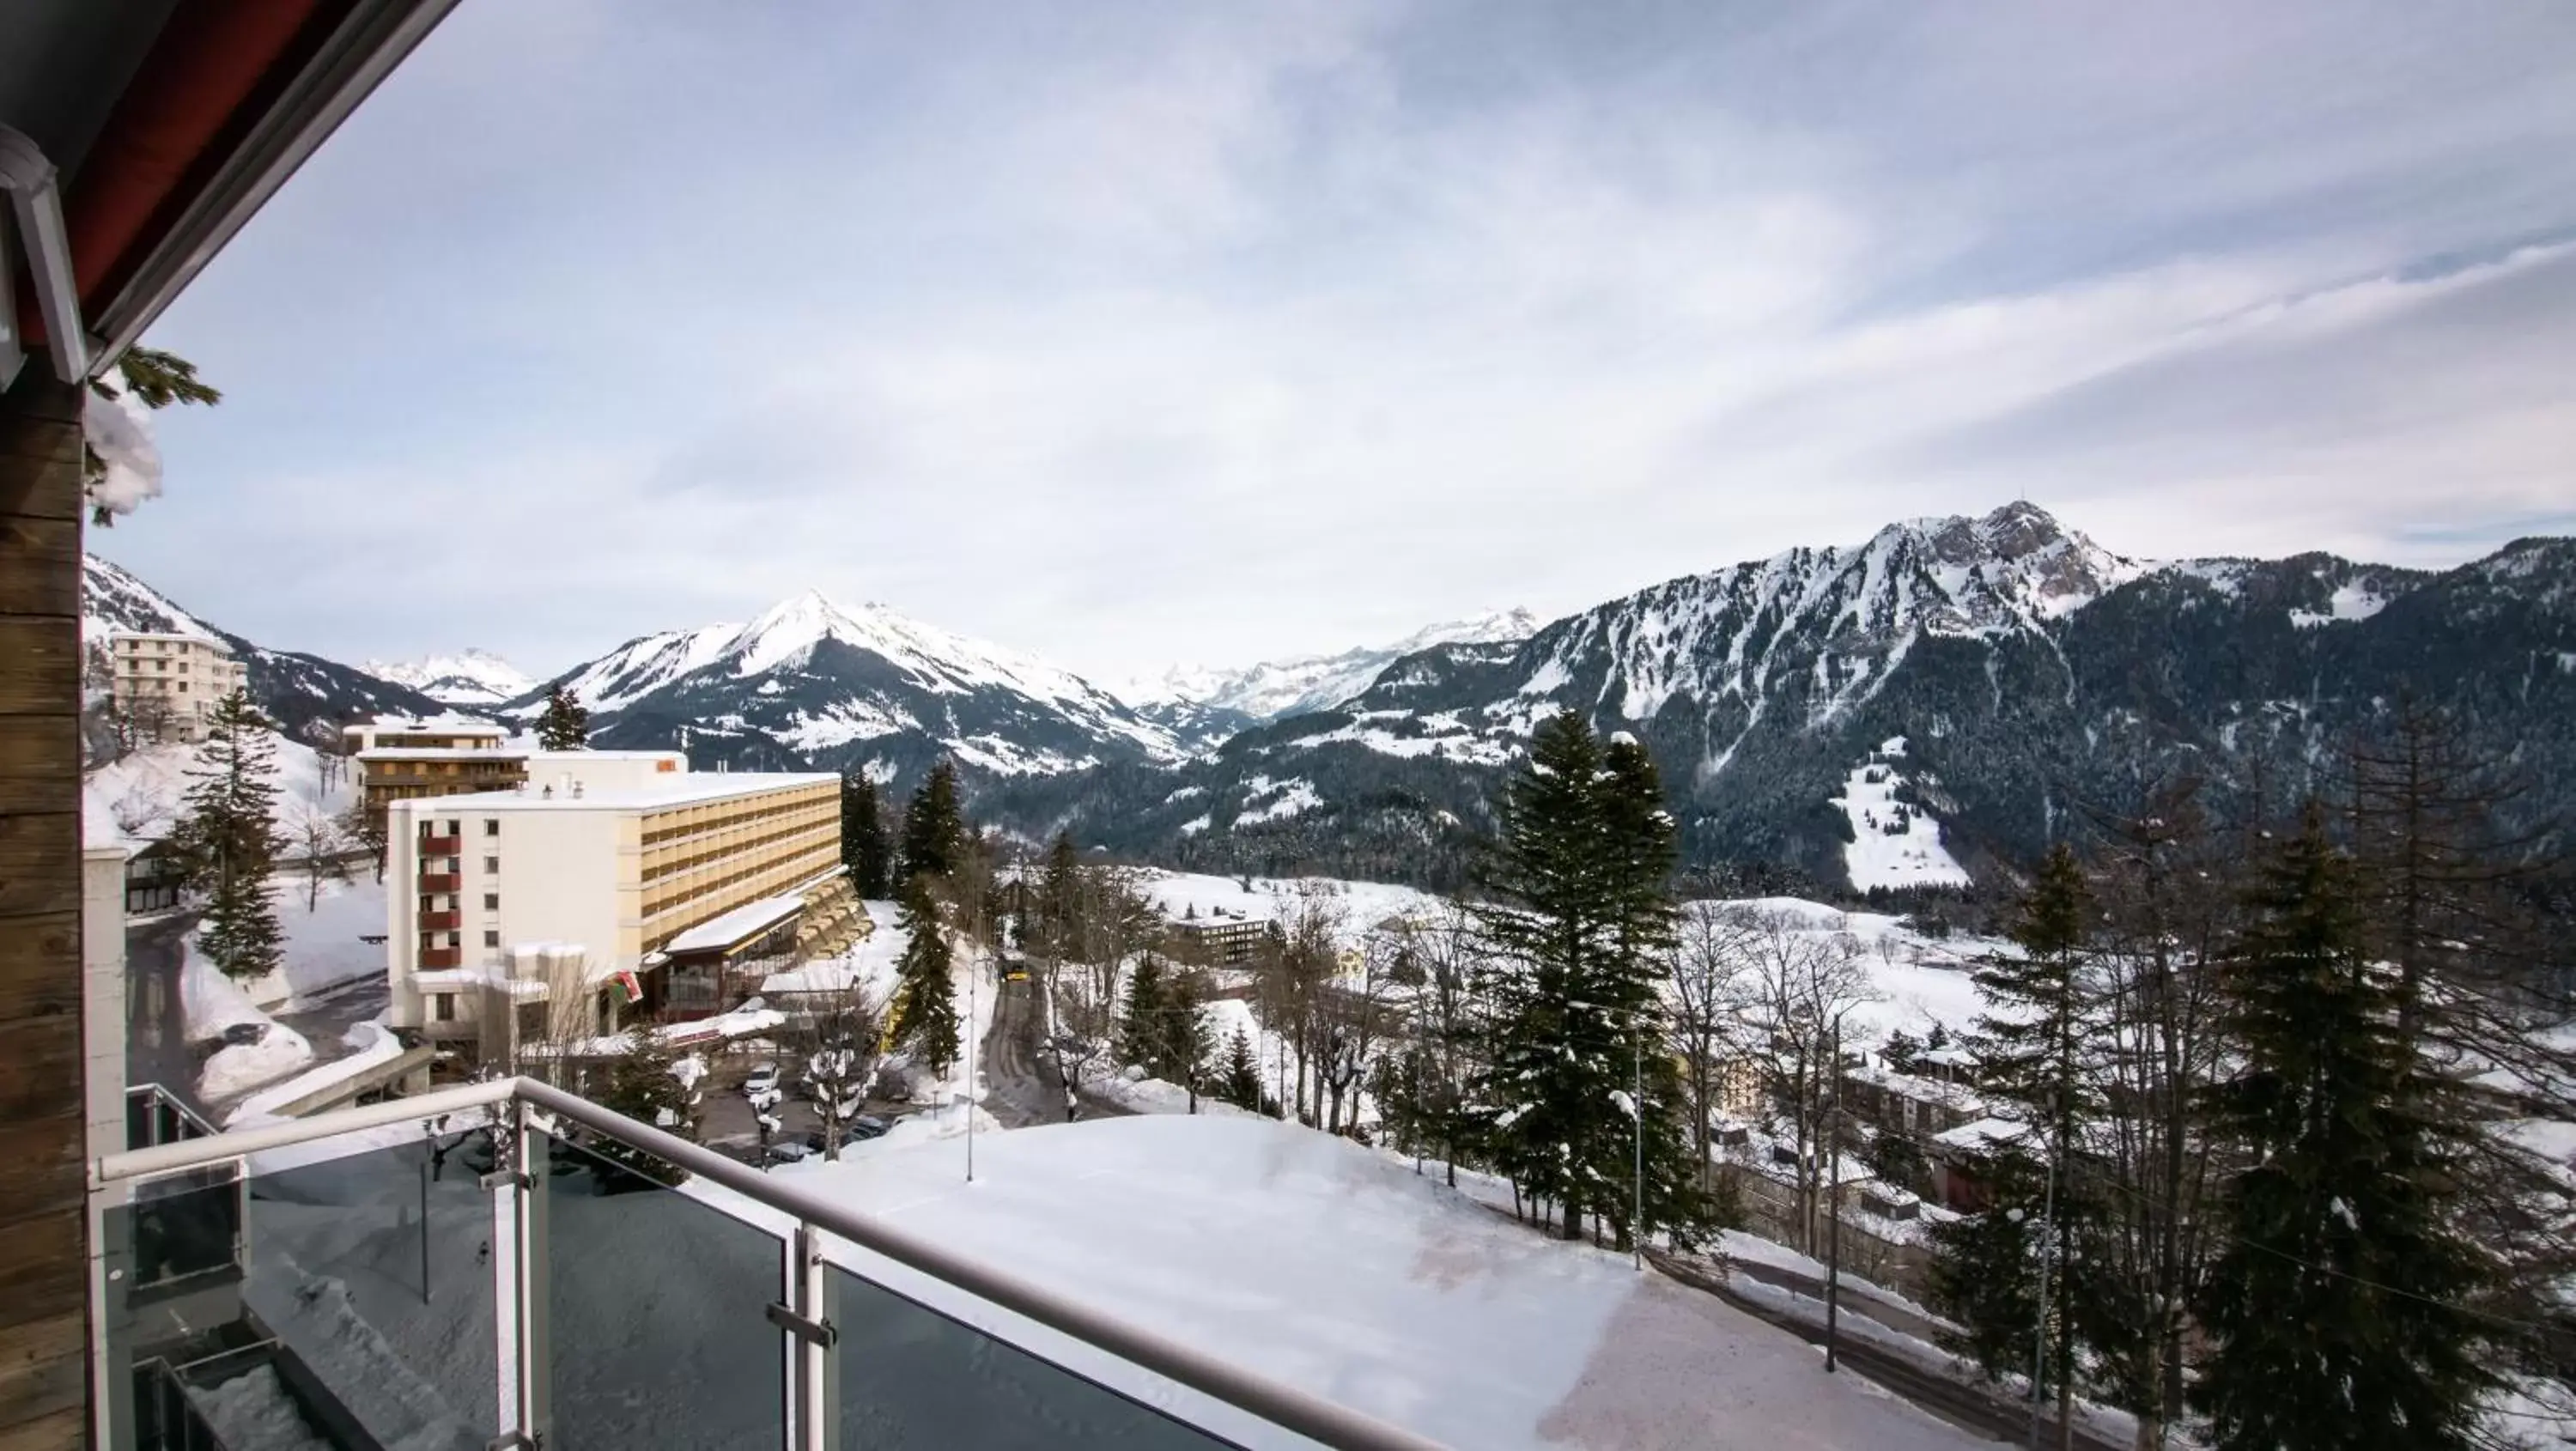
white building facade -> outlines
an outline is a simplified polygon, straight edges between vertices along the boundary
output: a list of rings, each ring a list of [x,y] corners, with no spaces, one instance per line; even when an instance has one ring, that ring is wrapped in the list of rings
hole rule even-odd
[[[512,790],[389,802],[387,941],[391,1023],[434,1039],[476,1036],[477,1004],[503,992],[561,1036],[566,995],[575,987],[601,999],[572,1013],[612,1032],[622,1008],[658,1006],[663,948],[686,931],[751,903],[799,891],[838,872],[840,861],[839,777],[827,773],[691,773],[676,752],[532,754],[528,781]],[[646,1001],[630,1003],[628,987],[641,988]]]
[[[201,741],[218,701],[246,685],[246,670],[220,642],[192,635],[117,632],[108,637],[111,703],[148,740]]]

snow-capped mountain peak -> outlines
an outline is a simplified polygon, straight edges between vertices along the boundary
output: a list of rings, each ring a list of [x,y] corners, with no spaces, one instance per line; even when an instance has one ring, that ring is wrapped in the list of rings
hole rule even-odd
[[[1525,640],[1537,632],[1540,622],[1526,609],[1488,610],[1461,620],[1433,624],[1391,644],[1357,647],[1334,654],[1296,657],[1232,669],[1180,665],[1164,673],[1119,682],[1118,696],[1137,705],[1189,704],[1237,713],[1262,721],[1336,707],[1360,695],[1396,660],[1424,650],[1453,645],[1502,645]]]
[[[433,655],[414,662],[365,661],[361,668],[379,678],[407,686],[450,705],[489,706],[513,700],[536,688],[537,681],[491,652],[469,648],[453,654]]]
[[[925,624],[880,603],[851,605],[811,588],[778,601],[750,621],[642,636],[566,675],[562,681],[593,711],[594,741],[611,746],[679,745],[707,758],[766,768],[867,764],[880,770],[911,771],[942,755],[998,775],[1059,771],[1110,760],[1172,760],[1185,753],[1174,733],[1071,673],[1024,653]],[[542,705],[533,691],[515,703],[516,714],[531,715]]]

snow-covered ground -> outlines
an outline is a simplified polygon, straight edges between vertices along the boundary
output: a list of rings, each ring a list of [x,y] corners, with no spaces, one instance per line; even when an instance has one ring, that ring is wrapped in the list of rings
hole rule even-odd
[[[1846,1023],[1847,1031],[1859,1046],[1871,1046],[1899,1028],[1920,1039],[1938,1022],[1954,1039],[1970,1028],[1983,1009],[1971,973],[1974,960],[1984,954],[2014,950],[2003,940],[1959,934],[1933,939],[1909,929],[1901,918],[1887,914],[1852,912],[1799,898],[1776,897],[1693,904],[1696,910],[1743,910],[1779,922],[1801,935],[1827,939],[1848,937],[1876,997],[1853,1011]]]
[[[85,772],[83,787],[83,835],[85,846],[138,845],[162,838],[182,813],[196,746],[166,743],[142,747],[121,759]],[[279,822],[293,838],[296,822],[306,813],[334,817],[346,812],[355,797],[349,772],[338,770],[325,788],[320,755],[309,745],[275,733],[262,731],[272,748],[272,779],[278,790]]]
[[[224,1045],[205,1062],[197,1089],[203,1099],[211,1101],[229,1098],[303,1068],[312,1061],[312,1047],[302,1035],[278,1023],[256,1005],[244,989],[195,951],[191,942],[181,972],[181,996],[188,1037],[193,1044],[221,1038],[229,1029],[248,1026],[262,1029],[257,1042]]]
[[[350,1031],[351,1052],[248,1095],[224,1117],[225,1128],[249,1126],[272,1117],[272,1110],[399,1058],[405,1050],[400,1042],[379,1023],[361,1023]]]
[[[1922,808],[1897,801],[1895,792],[1907,782],[1899,763],[1905,759],[1906,737],[1898,736],[1884,741],[1876,753],[1849,774],[1844,794],[1835,800],[1847,816],[1855,839],[1845,846],[1846,867],[1854,889],[1969,885],[1971,878],[1944,847],[1939,822]]]
[[[1294,912],[1303,892],[1317,892],[1343,911],[1342,929],[1346,942],[1356,942],[1374,924],[1391,916],[1429,917],[1442,906],[1439,896],[1409,886],[1314,877],[1288,878],[1251,877],[1242,878],[1150,869],[1141,873],[1141,889],[1167,916],[1177,919],[1192,911],[1202,919],[1220,914],[1276,921]]]
[[[997,1133],[980,1148],[977,1182],[970,1188],[935,1151],[879,1152],[858,1163],[783,1167],[778,1174],[1150,1329],[1459,1447],[1605,1446],[1900,1451],[1981,1444],[1903,1404],[1821,1374],[1808,1347],[1702,1294],[1633,1270],[1625,1257],[1538,1237],[1408,1168],[1346,1141],[1258,1118],[1145,1116]],[[834,1257],[946,1309],[956,1298],[847,1245]],[[1171,1405],[1200,1407],[1198,1398],[1075,1353],[1068,1363]],[[959,1305],[965,1319],[990,1324],[989,1309]],[[1249,1445],[1287,1444],[1253,1431]]]

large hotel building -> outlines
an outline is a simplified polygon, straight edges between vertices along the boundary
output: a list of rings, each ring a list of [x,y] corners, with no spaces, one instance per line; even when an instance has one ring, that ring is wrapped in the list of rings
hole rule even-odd
[[[569,987],[589,997],[574,1016],[602,1034],[637,1012],[687,1015],[716,1011],[740,990],[741,974],[786,966],[785,956],[826,956],[865,925],[841,873],[839,779],[831,774],[691,772],[677,752],[531,753],[527,779],[507,790],[388,800],[388,949],[392,1024],[434,1039],[474,1037],[479,1004],[507,993],[524,1023],[563,1023],[562,1005],[542,1006]]]

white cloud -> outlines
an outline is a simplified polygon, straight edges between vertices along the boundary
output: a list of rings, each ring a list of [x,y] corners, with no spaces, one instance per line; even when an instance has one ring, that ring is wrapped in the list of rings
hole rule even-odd
[[[547,669],[644,630],[741,615],[810,582],[1105,675],[1386,639],[1492,599],[1557,611],[1794,543],[1855,539],[1888,518],[2036,496],[2117,547],[2454,557],[2566,513],[2576,382],[2565,372],[2576,171],[2575,29],[2550,8],[2435,17],[2415,9],[2126,12],[2077,18],[2043,5],[1934,22],[1903,7],[1801,6],[1773,15],[1425,5],[828,11],[620,26],[600,7],[466,7],[196,288],[163,331],[228,389],[224,408],[167,422],[173,497],[107,543],[190,606],[258,637],[359,658],[486,641]],[[246,549],[311,563],[281,576],[226,569]]]

